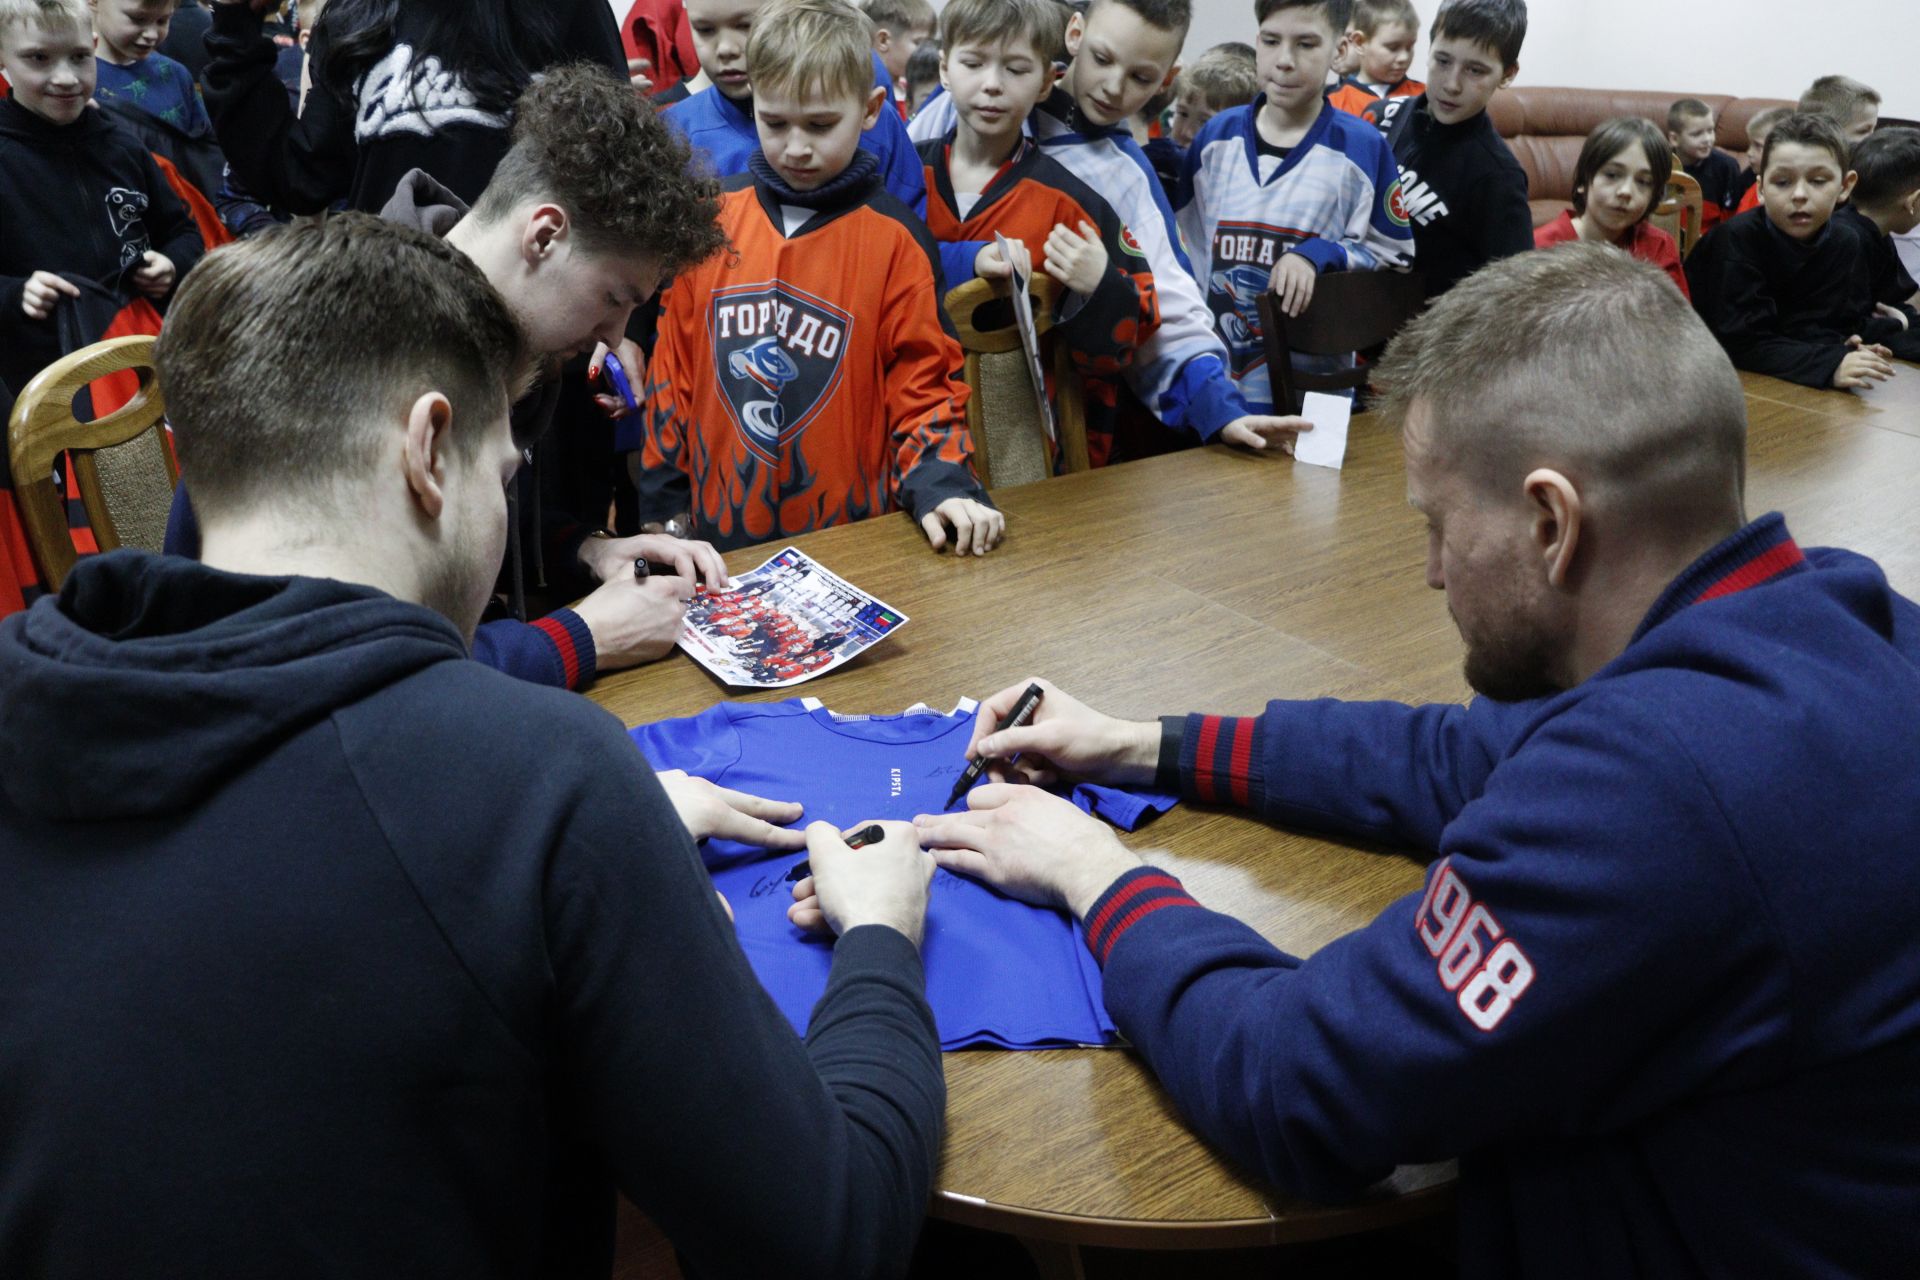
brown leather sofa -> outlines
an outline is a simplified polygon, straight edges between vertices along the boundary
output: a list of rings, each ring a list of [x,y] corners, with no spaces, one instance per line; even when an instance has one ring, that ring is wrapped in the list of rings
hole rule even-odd
[[[1571,206],[1573,175],[1581,147],[1592,128],[1608,118],[1625,115],[1643,115],[1664,131],[1668,108],[1677,98],[1696,97],[1714,110],[1718,145],[1744,166],[1748,140],[1745,127],[1754,114],[1771,106],[1794,106],[1790,100],[1731,97],[1713,94],[1520,86],[1496,94],[1489,107],[1490,118],[1527,173],[1534,225],[1543,225]]]

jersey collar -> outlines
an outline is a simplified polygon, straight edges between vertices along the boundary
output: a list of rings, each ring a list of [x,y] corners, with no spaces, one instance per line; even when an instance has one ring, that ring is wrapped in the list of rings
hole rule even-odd
[[[1775,512],[1757,519],[1701,556],[1663,591],[1635,633],[1634,640],[1691,605],[1742,592],[1787,575],[1802,572],[1809,568],[1803,553],[1787,529],[1782,514]]]

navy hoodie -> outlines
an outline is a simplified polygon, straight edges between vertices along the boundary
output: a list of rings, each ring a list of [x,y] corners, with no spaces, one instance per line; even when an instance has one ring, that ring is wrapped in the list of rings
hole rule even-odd
[[[580,697],[514,680],[468,660],[457,631],[432,611],[338,581],[232,576],[186,560],[123,550],[81,561],[58,596],[0,622],[0,1276],[606,1276],[616,1185],[659,1223],[698,1275],[858,1276],[904,1268],[929,1191],[945,1098],[917,952],[898,932],[876,925],[845,934],[804,1045],[754,979],[684,827],[618,721]]]

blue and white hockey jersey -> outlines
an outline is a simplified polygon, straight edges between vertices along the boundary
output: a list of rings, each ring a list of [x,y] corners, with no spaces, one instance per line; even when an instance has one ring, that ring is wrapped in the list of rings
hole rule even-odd
[[[677,768],[730,788],[805,804],[804,822],[825,820],[845,829],[872,818],[909,820],[918,813],[938,812],[964,766],[975,706],[966,701],[950,715],[917,708],[895,716],[838,716],[810,698],[766,704],[720,704],[697,716],[636,727],[630,733],[654,768]],[[1103,1003],[1100,971],[1065,914],[1009,899],[973,880],[942,871],[934,876],[922,949],[928,994],[944,1050],[982,1044],[1018,1049],[1106,1043],[1114,1033]],[[831,943],[795,928],[786,917],[793,885],[785,877],[805,855],[764,850],[712,838],[701,847],[714,884],[734,910],[740,942],[754,972],[802,1036],[830,973]],[[1175,803],[1175,798],[1082,785],[1072,794],[1076,804],[1126,830]]]
[[[1209,440],[1230,422],[1251,412],[1230,378],[1220,376],[1228,367],[1228,356],[1178,238],[1173,211],[1149,162],[1126,128],[1100,129],[1076,125],[1078,114],[1065,90],[1057,90],[1030,115],[1025,128],[1047,154],[1106,199],[1140,246],[1152,271],[1160,306],[1160,326],[1139,348],[1125,375],[1136,397],[1167,426]],[[957,120],[949,95],[930,103],[909,124],[908,133],[917,141],[946,136]]]
[[[1273,403],[1258,303],[1282,254],[1293,251],[1308,259],[1318,271],[1406,268],[1414,253],[1411,225],[1400,203],[1399,174],[1392,152],[1374,126],[1327,106],[1284,159],[1259,152],[1256,122],[1265,94],[1249,105],[1218,114],[1204,126],[1189,149],[1181,185],[1178,224],[1243,396],[1260,412],[1271,412]]]

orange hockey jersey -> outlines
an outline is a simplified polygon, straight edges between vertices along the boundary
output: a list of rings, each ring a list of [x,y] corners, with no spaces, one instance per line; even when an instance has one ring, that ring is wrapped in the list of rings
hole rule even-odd
[[[963,215],[950,177],[950,138],[924,142],[918,147],[927,172],[927,224],[934,237],[942,242],[991,241],[996,232],[1024,243],[1036,272],[1041,271],[1046,240],[1057,224],[1078,230],[1083,222],[1095,227],[1109,256],[1109,269],[1099,288],[1086,297],[1063,293],[1052,336],[1066,343],[1085,393],[1089,458],[1093,466],[1103,465],[1110,457],[1122,372],[1132,363],[1136,349],[1158,328],[1160,317],[1153,275],[1143,252],[1107,201],[1043,150],[1025,140],[988,183],[973,206]]]
[[[918,520],[951,496],[987,499],[972,469],[962,354],[945,315],[935,246],[917,218],[881,186],[872,156],[862,151],[845,174],[817,192],[787,192],[758,153],[749,174],[730,180],[719,220],[731,247],[677,277],[663,297],[642,449],[641,519],[652,521],[688,512],[697,535],[727,549],[905,508]]]
[[[1346,76],[1327,96],[1327,101],[1335,108],[1357,116],[1365,116],[1368,108],[1373,104],[1387,98],[1416,97],[1425,91],[1426,83],[1407,78],[1388,87],[1384,93],[1378,93],[1351,76]]]

